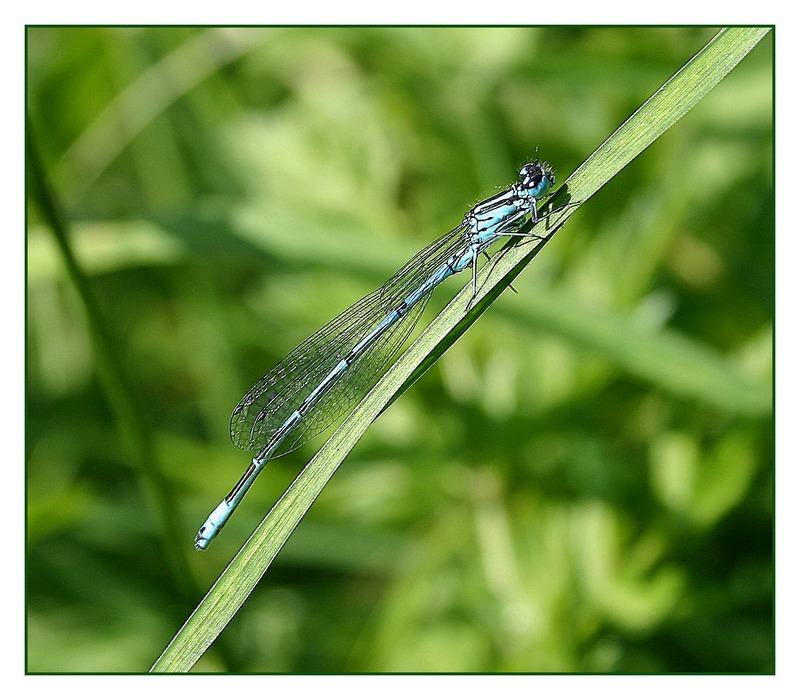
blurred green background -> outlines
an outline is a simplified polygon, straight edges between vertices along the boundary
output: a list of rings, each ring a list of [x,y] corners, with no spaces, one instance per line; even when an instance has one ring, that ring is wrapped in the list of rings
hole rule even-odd
[[[233,554],[318,447],[321,438],[272,463],[209,552],[197,555],[191,545],[196,528],[236,481],[250,458],[228,441],[228,418],[235,403],[279,358],[358,297],[383,283],[412,254],[456,224],[470,206],[513,180],[520,165],[537,155],[552,162],[560,182],[717,32],[714,28],[28,28],[28,98],[32,138],[70,225],[70,237],[125,382],[109,383],[83,305],[68,276],[34,188],[29,191],[27,246],[27,663],[30,672],[134,672],[147,670]],[[580,209],[502,298],[365,434],[233,622],[195,668],[199,671],[324,672],[770,672],[773,668],[773,485],[772,346],[774,299],[772,40],[771,33],[708,97]],[[432,298],[423,324],[468,280],[463,275]]]

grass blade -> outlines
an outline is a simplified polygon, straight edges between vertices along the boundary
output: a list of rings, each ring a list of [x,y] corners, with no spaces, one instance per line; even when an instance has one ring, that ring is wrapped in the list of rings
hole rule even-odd
[[[466,309],[471,290],[468,285],[428,327],[336,431],[296,479],[235,557],[151,669],[155,672],[175,672],[188,671],[235,615],[339,465],[374,419],[469,327],[500,294],[543,247],[542,243],[527,243],[511,247],[483,268],[479,276],[479,293],[471,309]],[[734,28],[723,30],[701,51],[646,102],[586,160],[552,198],[556,207],[569,201],[584,202],[679,119],[730,71],[768,32],[769,28]],[[551,237],[578,207],[568,207],[553,220],[538,224],[537,233]]]

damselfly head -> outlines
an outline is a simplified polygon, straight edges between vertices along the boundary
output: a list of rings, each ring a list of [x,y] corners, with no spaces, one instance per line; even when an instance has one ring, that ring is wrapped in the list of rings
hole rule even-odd
[[[555,177],[552,167],[546,162],[537,160],[526,164],[520,171],[520,184],[523,190],[534,196],[543,196],[555,183]]]

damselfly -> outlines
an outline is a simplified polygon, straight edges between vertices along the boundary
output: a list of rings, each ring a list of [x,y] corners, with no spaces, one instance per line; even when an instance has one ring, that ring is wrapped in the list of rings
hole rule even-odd
[[[268,461],[293,450],[319,433],[366,395],[398,352],[416,323],[424,306],[434,289],[447,278],[468,268],[472,270],[473,298],[477,293],[478,257],[503,237],[532,235],[521,231],[522,224],[538,222],[537,200],[545,195],[556,182],[549,164],[535,160],[521,168],[518,181],[505,190],[473,207],[458,226],[423,249],[381,287],[358,301],[288,354],[246,394],[233,411],[230,426],[232,440],[240,448],[256,451],[256,455],[239,481],[203,524],[195,539],[195,547],[202,551],[219,532]]]

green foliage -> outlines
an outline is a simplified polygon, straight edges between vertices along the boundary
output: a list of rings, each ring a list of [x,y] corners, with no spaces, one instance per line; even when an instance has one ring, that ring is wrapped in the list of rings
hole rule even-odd
[[[69,239],[98,308],[88,317],[34,202],[28,237],[28,662],[30,671],[142,671],[150,664],[254,525],[315,450],[313,444],[272,463],[220,537],[203,556],[191,552],[193,532],[247,463],[227,442],[225,417],[243,392],[290,348],[360,295],[377,286],[419,247],[456,223],[470,204],[510,180],[537,145],[563,178],[715,33],[709,29],[41,29],[29,29],[29,100],[33,134],[70,225]],[[773,299],[771,39],[769,35],[719,87],[581,208],[505,295],[364,435],[198,671],[769,671],[772,667],[772,334]],[[108,386],[109,364],[133,396],[129,404]],[[515,250],[497,264],[495,281],[514,264]],[[104,350],[92,329],[99,321],[109,329]],[[449,291],[435,295],[428,320],[445,304]],[[172,521],[182,524],[185,546],[175,542]],[[569,188],[584,199],[579,178]]]

